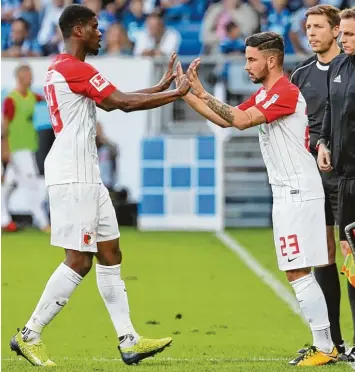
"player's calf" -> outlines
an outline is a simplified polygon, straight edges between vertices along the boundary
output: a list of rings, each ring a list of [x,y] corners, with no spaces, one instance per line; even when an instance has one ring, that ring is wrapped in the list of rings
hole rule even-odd
[[[11,349],[26,359],[32,364],[42,366],[53,365],[46,353],[45,348],[41,340],[41,334],[43,330],[66,305],[71,295],[76,288],[82,281],[82,277],[63,262],[51,276],[39,301],[33,313],[23,329],[22,332],[18,332],[11,340],[10,345]]]
[[[119,239],[108,241],[98,243],[98,251],[96,255],[98,262],[96,266],[97,285],[103,300],[109,313],[119,340],[119,349],[123,361],[127,364],[134,364],[144,359],[152,356],[164,350],[172,341],[171,337],[159,339],[149,339],[139,336],[135,330],[131,320],[127,293],[124,281],[121,278],[121,264],[122,256],[119,247]]]
[[[292,270],[292,272],[287,272],[287,276],[289,279],[298,278],[290,282],[295,292],[298,301],[305,317],[309,323],[313,337],[313,346],[318,348],[321,351],[325,353],[331,353],[334,347],[331,336],[327,307],[323,292],[312,274],[309,273],[310,269],[301,269],[297,270]]]

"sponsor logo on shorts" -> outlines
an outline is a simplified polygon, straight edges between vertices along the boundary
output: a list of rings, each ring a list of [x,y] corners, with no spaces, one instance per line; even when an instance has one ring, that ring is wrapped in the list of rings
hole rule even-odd
[[[299,258],[300,257],[296,257],[292,259],[288,258],[288,262],[291,262]]]
[[[95,233],[91,232],[85,232],[83,236],[83,241],[86,246],[88,246],[92,245],[94,241],[94,237]]]
[[[299,190],[298,189],[294,189],[290,191],[291,196],[292,195],[297,194],[299,194]]]

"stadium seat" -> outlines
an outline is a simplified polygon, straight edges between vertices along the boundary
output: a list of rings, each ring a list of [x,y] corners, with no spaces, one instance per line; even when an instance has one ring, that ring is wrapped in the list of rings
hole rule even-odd
[[[180,33],[182,40],[180,47],[179,54],[189,56],[196,56],[200,54],[202,47],[199,37],[200,33],[201,23],[199,22],[194,22],[190,23],[182,22],[174,25],[175,29]]]

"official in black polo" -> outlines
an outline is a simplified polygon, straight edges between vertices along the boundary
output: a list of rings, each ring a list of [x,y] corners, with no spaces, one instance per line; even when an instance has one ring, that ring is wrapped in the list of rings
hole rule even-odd
[[[354,8],[343,10],[340,14],[340,30],[341,36],[340,40],[344,53],[334,58],[330,65],[327,78],[328,86],[328,98],[318,146],[318,164],[321,171],[328,172],[334,169],[339,178],[339,193],[338,197],[339,209],[339,235],[342,245],[344,255],[351,251],[347,242],[344,229],[349,224],[355,221],[355,6]],[[355,288],[348,281],[348,290],[352,313],[353,321],[355,329]],[[353,341],[354,345],[347,353],[355,362],[355,334]]]
[[[309,150],[317,161],[317,150],[316,145],[319,139],[327,98],[327,74],[331,61],[342,52],[336,41],[339,35],[340,9],[330,5],[318,5],[308,9],[305,14],[306,18],[306,30],[309,43],[315,54],[298,65],[292,73],[290,79],[300,90],[307,103],[307,110],[309,125],[309,135],[308,139]],[[315,268],[315,276],[323,291],[327,304],[332,339],[340,354],[340,358],[345,358],[345,348],[340,327],[340,301],[341,297],[339,275],[336,263],[336,246],[334,228],[335,223],[338,219],[338,177],[335,171],[321,172],[325,196],[325,206],[326,224],[329,265]]]

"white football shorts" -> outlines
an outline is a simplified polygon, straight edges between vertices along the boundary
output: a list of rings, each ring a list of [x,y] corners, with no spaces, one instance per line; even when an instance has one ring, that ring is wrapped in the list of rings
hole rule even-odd
[[[52,185],[48,187],[51,219],[51,243],[52,245],[83,252],[97,252],[97,242],[113,240],[120,236],[116,215],[109,193],[106,187],[102,184],[70,183],[66,184]]]
[[[273,227],[274,239],[279,269],[285,271],[328,264],[328,255],[324,206],[325,201],[323,197],[316,199],[299,202],[281,203],[274,203],[272,215],[273,217]]]

